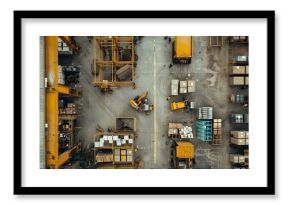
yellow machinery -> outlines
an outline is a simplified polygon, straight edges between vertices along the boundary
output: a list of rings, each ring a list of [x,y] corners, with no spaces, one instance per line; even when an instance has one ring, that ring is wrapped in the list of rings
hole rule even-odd
[[[142,112],[149,113],[147,112],[152,111],[154,106],[153,105],[148,103],[147,94],[148,96],[148,91],[144,92],[143,94],[132,99],[130,99],[130,105],[135,109]]]
[[[175,152],[176,159],[175,160],[175,168],[186,168],[184,169],[192,168],[192,162],[194,159],[194,145],[190,142],[180,141],[176,141]]]
[[[171,110],[185,109],[183,108],[187,109],[187,111],[191,110],[195,108],[196,108],[196,104],[197,103],[193,102],[187,100],[183,100],[185,101],[173,102],[171,104]]]
[[[185,101],[180,101],[182,102],[172,102],[171,105],[171,110],[176,110],[185,108],[186,104],[185,105]]]
[[[135,88],[135,59],[134,36],[93,36],[93,63],[92,67],[93,79],[93,85],[99,87],[103,91],[111,91],[111,88],[126,87],[124,86]]]
[[[73,146],[68,150],[60,154],[59,153],[59,127],[58,99],[59,95],[78,96],[72,89],[66,86],[58,84],[58,36],[46,36],[45,39],[45,70],[47,82],[46,95],[46,104],[45,102],[46,110],[46,168],[59,168],[72,157],[73,154],[80,150],[80,145]]]
[[[175,40],[173,43],[173,59],[172,59],[174,64],[189,64],[191,63],[192,55],[192,37],[190,36],[177,36],[176,35]]]

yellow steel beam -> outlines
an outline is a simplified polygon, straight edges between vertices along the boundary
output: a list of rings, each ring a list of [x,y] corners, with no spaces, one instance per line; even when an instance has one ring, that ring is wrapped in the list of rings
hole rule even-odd
[[[57,89],[58,92],[62,94],[70,95],[71,93],[71,89],[69,87],[62,85],[58,84]]]
[[[60,155],[59,154],[59,158],[57,168],[61,167],[62,165],[70,159],[72,155],[80,150],[80,144],[73,147],[73,148],[64,152]]]
[[[45,38],[45,50],[46,76],[48,84],[47,83],[48,88],[46,92],[46,122],[47,126],[46,147],[46,166],[49,168],[57,168],[58,160],[58,93],[56,89],[58,81],[58,36],[50,36]]]

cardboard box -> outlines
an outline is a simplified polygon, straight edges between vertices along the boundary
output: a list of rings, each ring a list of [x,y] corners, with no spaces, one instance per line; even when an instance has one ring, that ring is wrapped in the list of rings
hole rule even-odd
[[[116,156],[115,154],[114,159],[115,162],[120,162],[120,156]]]
[[[186,88],[187,86],[187,81],[180,81],[180,87]]]
[[[180,87],[180,93],[182,94],[187,93],[187,87]]]
[[[132,154],[132,149],[127,149],[127,156],[131,156]]]
[[[132,162],[132,156],[127,156],[127,162]]]
[[[120,149],[115,149],[114,152],[115,155],[120,155]]]
[[[127,150],[125,149],[121,149],[121,155],[126,155],[127,154]]]
[[[191,87],[193,86],[187,88],[189,89],[188,90],[187,89],[188,93],[192,93],[195,92],[195,87]]]
[[[122,156],[121,157],[121,162],[126,162],[127,161],[126,156],[126,155]]]

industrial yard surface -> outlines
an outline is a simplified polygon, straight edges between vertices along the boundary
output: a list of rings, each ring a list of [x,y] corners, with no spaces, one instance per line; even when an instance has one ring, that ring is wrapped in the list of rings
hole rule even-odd
[[[216,169],[249,168],[249,162],[248,143],[235,142],[233,131],[248,132],[248,123],[245,119],[248,113],[248,106],[247,101],[233,102],[231,94],[248,97],[248,84],[245,79],[248,74],[237,74],[243,81],[242,85],[233,85],[230,78],[237,75],[231,73],[234,66],[248,67],[248,42],[231,42],[234,37],[226,37],[212,38],[204,36],[196,36],[191,38],[191,58],[190,63],[173,63],[175,37],[153,36],[138,37],[134,41],[134,53],[131,57],[135,60],[130,66],[134,67],[134,86],[112,86],[106,87],[102,84],[92,83],[99,79],[101,63],[97,64],[95,57],[99,55],[99,50],[94,47],[95,37],[73,37],[80,49],[77,54],[69,55],[58,55],[58,65],[65,66],[75,66],[79,68],[78,82],[75,82],[81,90],[81,96],[59,97],[58,101],[70,106],[76,106],[78,111],[73,123],[72,136],[69,141],[64,143],[62,153],[69,151],[70,156],[59,166],[53,165],[54,161],[47,161],[48,155],[44,154],[41,160],[44,168],[134,168],[157,169],[183,168],[204,169]],[[133,107],[130,101],[138,98],[147,91],[148,104],[153,105],[152,110],[146,111],[139,110]],[[120,132],[116,130],[116,118],[123,118],[134,119],[135,129],[132,124],[121,124],[133,132],[123,134],[122,139]],[[204,123],[211,123],[210,140],[206,140],[200,133],[207,127]],[[171,108],[173,102],[192,102],[191,106],[185,105],[180,109]],[[189,85],[185,86],[186,90],[183,94],[181,81],[188,83],[194,81],[194,90],[190,92]],[[176,95],[172,95],[172,80],[178,80]],[[219,135],[215,136],[215,119],[220,120]],[[49,141],[41,140],[44,152],[52,148],[48,146]],[[205,117],[199,116],[203,108],[210,113]],[[242,116],[244,121],[238,122],[238,116],[233,119],[232,114],[238,114]],[[114,70],[113,73],[104,73],[105,79],[110,79],[110,75],[115,75]],[[45,37],[41,37],[41,42],[45,48]],[[222,41],[222,43],[214,45],[213,40]],[[104,60],[111,55],[105,52]],[[243,139],[247,137],[241,137],[239,132],[237,139]],[[173,123],[171,133],[169,123]],[[118,148],[118,140],[123,144]],[[67,120],[69,117],[63,115],[63,119]],[[132,136],[133,144],[128,140]],[[122,155],[122,150],[126,150],[126,154]],[[62,110],[58,110],[59,117]],[[179,134],[171,135],[175,131]],[[73,147],[79,143],[78,148]],[[184,137],[183,132],[188,132]],[[48,129],[46,133],[52,133]],[[59,139],[64,138],[62,134]],[[218,137],[218,142],[214,141]],[[73,153],[69,149],[74,149]],[[173,126],[182,126],[178,128]],[[188,144],[179,144],[183,142]]]

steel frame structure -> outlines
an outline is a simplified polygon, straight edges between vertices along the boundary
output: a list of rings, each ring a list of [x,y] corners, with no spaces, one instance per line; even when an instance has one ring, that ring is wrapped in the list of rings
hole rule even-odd
[[[94,74],[93,82],[94,86],[100,87],[101,89],[106,90],[111,88],[126,87],[130,87],[135,88],[135,62],[134,58],[135,54],[134,47],[134,36],[117,36],[113,37],[109,36],[93,36],[93,76]],[[116,77],[116,72],[120,67],[126,65],[131,65],[131,80],[123,81],[118,80],[117,75]],[[120,50],[124,48],[131,52],[131,59],[124,61],[120,58]],[[106,69],[111,69],[111,79],[105,79],[105,75]],[[111,55],[108,60],[108,54]],[[98,78],[96,75],[98,72]]]
[[[45,98],[46,106],[45,104],[46,114],[45,118],[46,122],[46,168],[59,168],[73,156],[76,152],[80,150],[80,144],[70,147],[70,149],[60,154],[59,153],[59,127],[58,129],[59,118],[64,119],[65,117],[59,115],[58,110],[58,100],[60,95],[69,96],[79,96],[75,91],[68,87],[58,84],[58,36],[46,36],[45,39],[45,74],[47,81]],[[72,119],[68,118],[68,120],[74,120]]]

